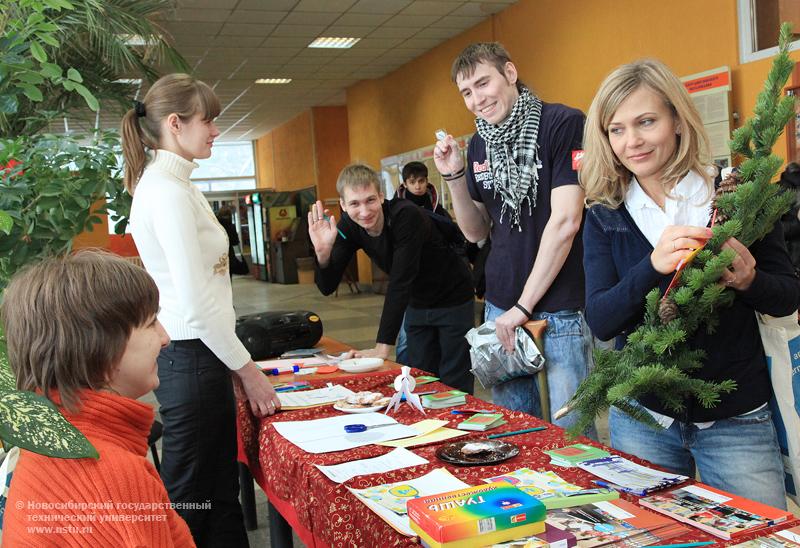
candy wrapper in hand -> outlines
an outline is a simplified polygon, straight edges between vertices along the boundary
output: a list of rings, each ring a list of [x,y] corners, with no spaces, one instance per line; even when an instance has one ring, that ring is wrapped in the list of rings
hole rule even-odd
[[[471,330],[466,334],[466,338],[470,345],[471,371],[485,389],[518,377],[533,375],[543,369],[545,360],[530,333],[521,327],[517,327],[515,333],[515,351],[510,355],[506,353],[496,334],[494,322],[489,321]]]

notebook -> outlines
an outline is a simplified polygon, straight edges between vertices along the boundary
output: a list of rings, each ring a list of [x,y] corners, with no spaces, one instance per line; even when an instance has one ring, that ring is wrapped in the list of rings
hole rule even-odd
[[[601,488],[583,488],[569,483],[552,471],[535,471],[528,468],[522,468],[505,474],[484,479],[485,482],[493,482],[504,481],[512,484],[541,501],[548,510],[572,506],[577,506],[593,502],[618,499],[620,494],[613,489]]]
[[[477,413],[457,425],[457,428],[461,430],[480,431],[485,431],[501,425],[506,424],[506,422],[502,413]]]

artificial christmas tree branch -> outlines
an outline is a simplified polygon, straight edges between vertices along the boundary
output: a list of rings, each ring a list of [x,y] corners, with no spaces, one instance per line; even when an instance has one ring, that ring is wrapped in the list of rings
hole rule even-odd
[[[780,29],[778,54],[774,60],[763,89],[757,98],[753,117],[734,133],[729,146],[733,154],[746,158],[735,175],[721,183],[714,201],[717,216],[712,237],[681,274],[674,287],[664,296],[656,286],[647,296],[643,323],[629,336],[625,347],[620,351],[595,349],[595,366],[566,407],[556,414],[556,418],[570,412],[578,413],[577,420],[568,432],[572,436],[579,435],[592,425],[596,417],[614,405],[637,420],[656,428],[660,427],[648,412],[631,402],[647,394],[657,394],[665,406],[675,412],[684,411],[686,400],[694,399],[705,408],[716,406],[721,395],[737,388],[734,381],[713,382],[692,378],[691,372],[702,367],[703,351],[689,348],[686,340],[701,328],[712,334],[717,325],[719,309],[732,305],[734,292],[718,283],[723,272],[734,260],[735,252],[720,247],[731,237],[748,247],[768,234],[783,213],[789,210],[794,198],[771,182],[783,163],[782,159],[771,154],[772,148],[794,111],[794,97],[782,97],[782,90],[795,65],[787,53],[791,38],[791,26],[785,22]]]

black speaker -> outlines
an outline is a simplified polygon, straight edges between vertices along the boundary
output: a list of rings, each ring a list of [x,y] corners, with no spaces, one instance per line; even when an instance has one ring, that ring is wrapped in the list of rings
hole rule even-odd
[[[250,353],[253,360],[261,360],[276,357],[287,351],[302,348],[311,348],[321,339],[323,332],[322,322],[317,314],[307,311],[275,311],[243,316],[236,321],[236,334]]]

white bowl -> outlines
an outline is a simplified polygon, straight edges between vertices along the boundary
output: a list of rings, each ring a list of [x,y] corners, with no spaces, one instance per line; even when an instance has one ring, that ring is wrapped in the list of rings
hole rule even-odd
[[[379,369],[384,364],[384,360],[379,358],[356,358],[342,361],[337,364],[340,370],[351,373],[360,373],[372,371]]]

